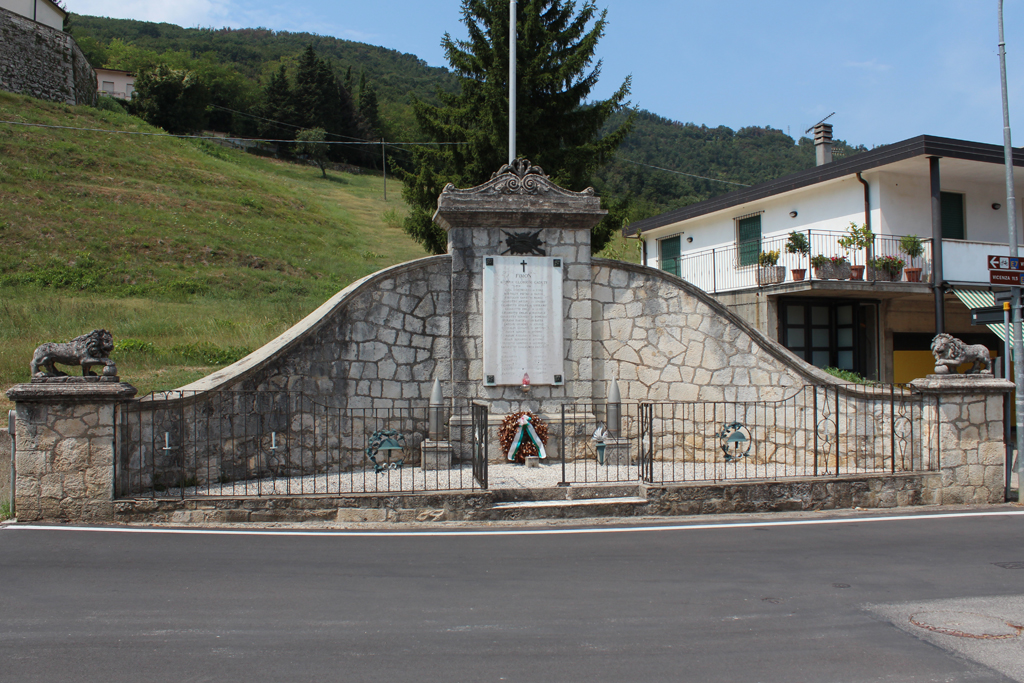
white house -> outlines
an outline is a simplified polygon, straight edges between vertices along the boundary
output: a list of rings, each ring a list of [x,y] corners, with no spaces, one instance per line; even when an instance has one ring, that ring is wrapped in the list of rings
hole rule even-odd
[[[624,235],[643,239],[645,264],[674,273],[707,291],[811,364],[853,370],[869,378],[901,382],[929,373],[932,363],[928,348],[931,337],[939,330],[998,349],[998,340],[987,328],[970,326],[969,307],[960,300],[975,301],[967,292],[1002,289],[990,283],[987,256],[1009,253],[1004,154],[1000,146],[927,136],[917,137],[836,161],[831,161],[831,127],[825,124],[815,129],[819,166],[634,223],[625,228]],[[810,265],[812,256],[844,257],[851,265],[868,267],[861,280],[822,279]],[[868,248],[844,249],[839,243],[851,224],[868,226],[875,236]],[[902,260],[907,268],[921,268],[919,283],[898,272],[896,281],[887,281],[882,256]],[[901,236],[920,236],[923,254],[913,260],[901,251]],[[759,268],[758,255],[777,250],[786,273]],[[811,247],[808,254],[786,252],[790,234],[801,233]],[[1018,200],[1018,241],[1024,246],[1024,212]],[[1024,172],[1016,173],[1016,197],[1024,197]],[[1014,152],[1014,167],[1024,167],[1023,150]],[[793,270],[807,270],[802,281]]]
[[[100,94],[126,100],[131,100],[134,92],[135,75],[128,71],[100,68],[96,68],[97,82],[97,89]]]
[[[51,0],[0,0],[0,8],[6,9],[14,13],[28,18],[57,30],[63,30],[63,23],[67,13],[61,7]]]

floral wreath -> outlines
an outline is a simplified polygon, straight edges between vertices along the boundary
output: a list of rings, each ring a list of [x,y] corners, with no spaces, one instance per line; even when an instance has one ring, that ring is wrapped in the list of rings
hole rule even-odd
[[[524,463],[526,457],[539,457],[543,459],[547,457],[544,447],[548,440],[548,428],[542,419],[528,411],[520,411],[508,415],[503,419],[498,431],[499,442],[503,452],[507,454],[507,460],[519,463]]]

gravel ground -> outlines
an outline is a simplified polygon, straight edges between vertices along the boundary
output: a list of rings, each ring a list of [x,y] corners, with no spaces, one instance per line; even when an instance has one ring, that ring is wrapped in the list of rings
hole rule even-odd
[[[269,478],[185,488],[185,496],[232,496],[369,493],[469,490],[481,488],[474,480],[471,465],[465,464],[451,469],[427,471],[411,466],[375,474],[372,470],[287,478]],[[746,461],[735,463],[701,463],[655,462],[654,479],[669,482],[718,482],[735,480],[772,479],[814,476],[814,468],[780,464],[757,464]],[[561,462],[548,462],[535,467],[506,463],[490,463],[488,467],[488,488],[552,488],[564,479]],[[592,460],[565,463],[565,480],[575,485],[594,483],[634,483],[639,480],[636,465],[601,465]],[[840,475],[864,473],[861,469],[839,468]],[[818,476],[835,475],[834,465],[832,469],[818,468]],[[166,493],[172,497],[181,496],[181,489],[172,489]]]

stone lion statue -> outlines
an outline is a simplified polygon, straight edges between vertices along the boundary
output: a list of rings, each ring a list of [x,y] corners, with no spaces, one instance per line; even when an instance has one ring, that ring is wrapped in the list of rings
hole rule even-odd
[[[973,363],[972,369],[968,370],[968,375],[977,373],[992,374],[991,360],[989,350],[983,345],[968,345],[958,339],[944,332],[935,336],[931,345],[931,350],[936,361],[935,374],[944,374],[955,373],[957,366],[966,363]]]
[[[88,334],[77,337],[67,343],[44,343],[35,350],[31,365],[31,373],[33,377],[59,377],[67,374],[56,369],[55,363],[66,365],[78,365],[82,367],[83,376],[97,376],[89,369],[94,365],[104,365],[103,376],[117,376],[116,364],[108,357],[114,347],[111,332],[104,330],[94,330]]]

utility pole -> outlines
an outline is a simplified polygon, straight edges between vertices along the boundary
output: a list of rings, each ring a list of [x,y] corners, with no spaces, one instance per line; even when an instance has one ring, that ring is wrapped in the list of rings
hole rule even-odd
[[[386,165],[386,154],[385,141],[383,137],[381,138],[382,160],[382,164],[384,187],[384,201],[387,202],[387,188]]]
[[[517,155],[516,146],[516,113],[517,89],[517,0],[510,0],[509,50],[510,54],[509,83],[509,140],[508,151],[509,159],[508,163],[512,164],[515,160]]]
[[[1009,114],[1003,17],[1003,0],[999,0],[999,51],[1001,86],[1002,95],[1004,152],[1007,195],[1007,209],[1010,258],[1018,257],[1018,244],[1016,218],[1016,206],[1014,182],[1013,153]],[[1024,341],[1022,333],[1021,287],[1013,286],[1011,290],[1013,317],[1013,355],[1016,392],[1016,418],[1017,432],[1016,436],[1018,469],[1018,502],[1024,502],[1024,456],[1024,429],[1020,429],[1024,421]]]

